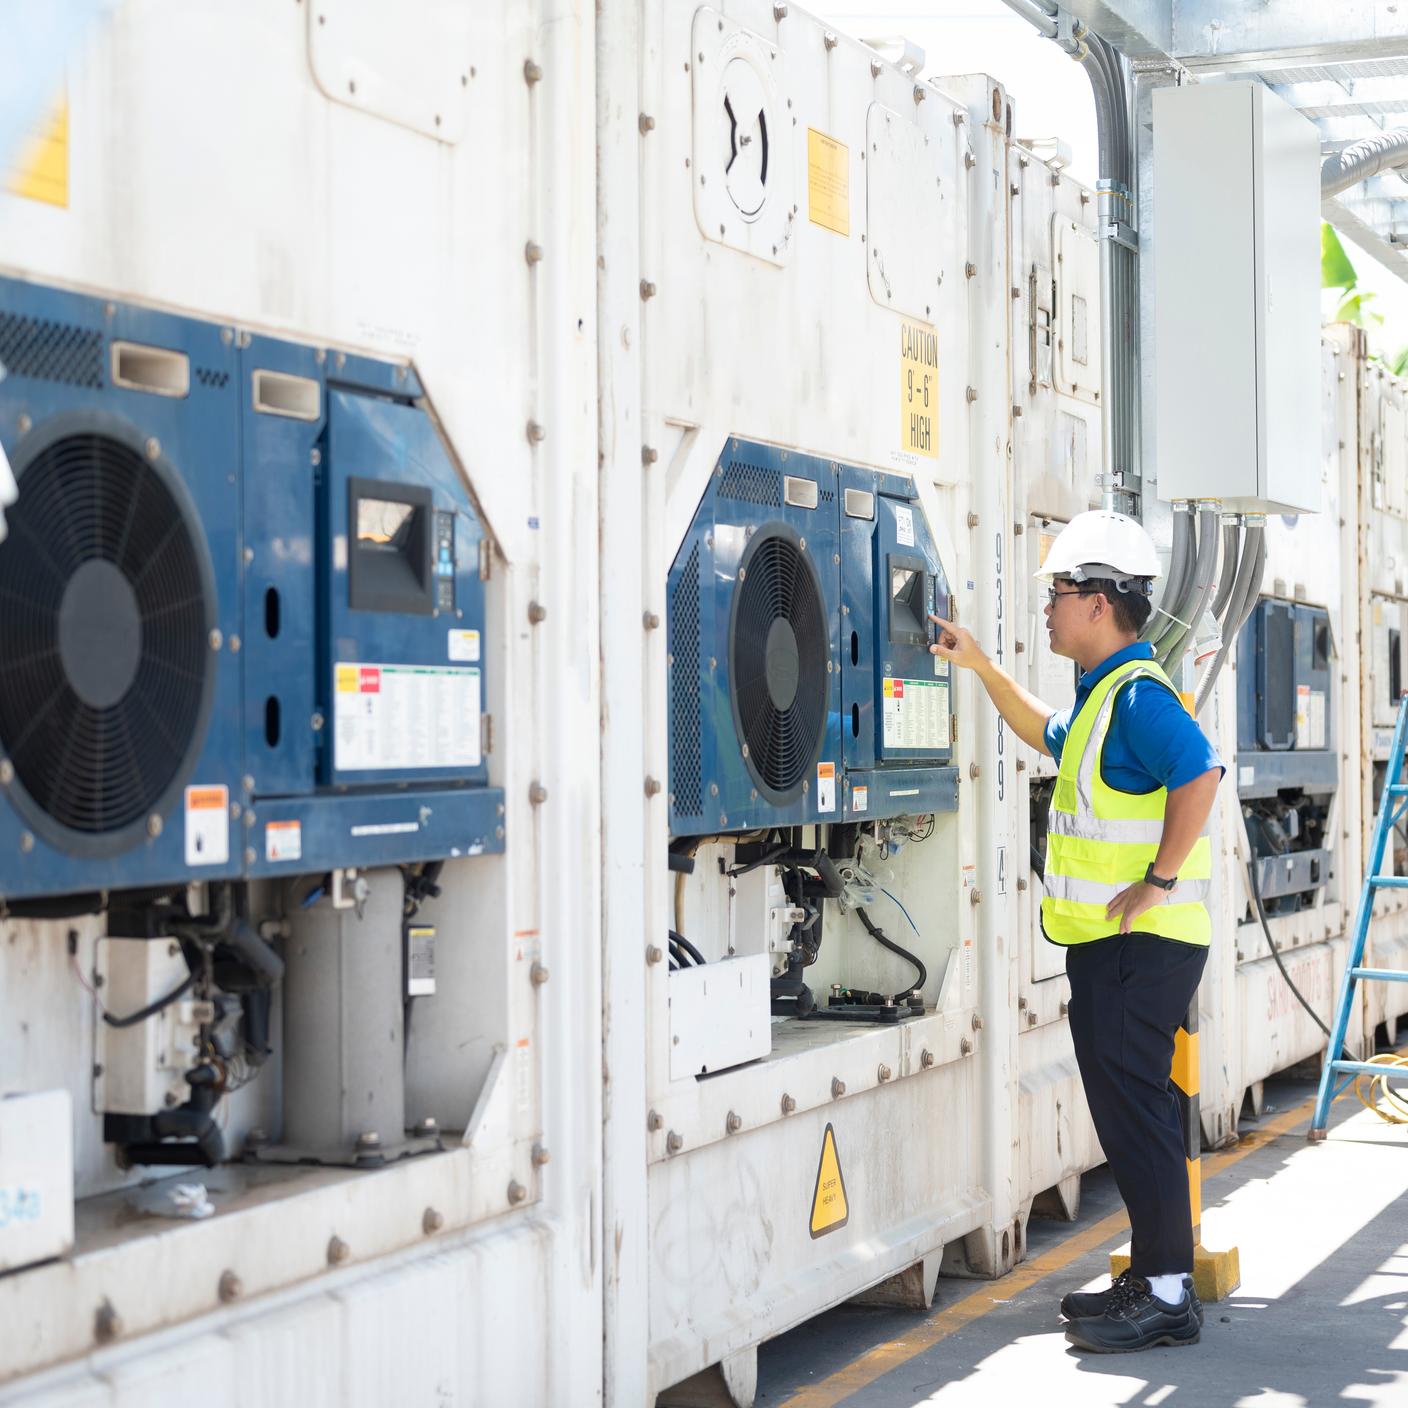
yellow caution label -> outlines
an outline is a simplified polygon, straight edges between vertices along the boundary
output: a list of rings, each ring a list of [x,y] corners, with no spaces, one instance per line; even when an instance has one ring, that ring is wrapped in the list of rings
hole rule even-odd
[[[360,671],[357,665],[339,664],[336,669],[336,693],[357,693],[359,689]]]
[[[844,236],[849,235],[849,152],[847,146],[819,131],[808,128],[808,211],[811,222]]]
[[[65,93],[45,118],[21,144],[19,159],[9,174],[8,187],[10,191],[23,197],[66,208],[69,202],[69,154],[68,101]]]
[[[848,1203],[832,1124],[828,1123],[825,1130],[814,1194],[810,1224],[810,1235],[814,1239],[843,1227],[848,1222]]]
[[[1171,1077],[1173,1082],[1185,1095],[1192,1096],[1198,1094],[1200,1089],[1200,1076],[1197,1032],[1190,1035],[1181,1025],[1175,1033],[1175,1049],[1172,1062]]]
[[[901,414],[900,447],[905,453],[930,458],[938,457],[938,350],[936,330],[929,325],[903,320],[900,329],[900,392]]]

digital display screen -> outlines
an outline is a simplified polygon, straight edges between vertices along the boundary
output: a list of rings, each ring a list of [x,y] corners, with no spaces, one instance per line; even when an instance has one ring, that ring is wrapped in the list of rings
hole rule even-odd
[[[416,512],[416,505],[408,503],[362,496],[356,502],[356,537],[359,544],[367,544],[399,550],[404,547],[409,537]]]

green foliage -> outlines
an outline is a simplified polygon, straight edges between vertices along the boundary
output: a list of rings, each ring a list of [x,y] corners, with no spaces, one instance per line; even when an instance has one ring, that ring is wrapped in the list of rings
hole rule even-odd
[[[1340,288],[1348,292],[1354,289],[1357,283],[1357,274],[1335,230],[1330,224],[1322,222],[1321,257],[1322,288]]]
[[[1365,306],[1377,296],[1372,292],[1362,293],[1348,293],[1338,306],[1334,315],[1333,321],[1350,323],[1362,328],[1366,326],[1366,320],[1382,326],[1384,320],[1381,314],[1367,310]]]

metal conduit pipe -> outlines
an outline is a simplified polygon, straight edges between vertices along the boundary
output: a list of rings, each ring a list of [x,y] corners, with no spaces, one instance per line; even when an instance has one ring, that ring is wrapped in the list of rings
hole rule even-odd
[[[1199,511],[1199,551],[1192,593],[1188,609],[1184,619],[1187,623],[1168,645],[1162,663],[1167,672],[1178,665],[1190,642],[1194,638],[1197,628],[1218,584],[1218,557],[1220,542],[1218,530],[1219,508],[1217,504],[1204,502]]]
[[[1383,171],[1408,165],[1408,128],[1398,128],[1369,136],[1323,159],[1321,173],[1321,199],[1328,199]]]
[[[1235,515],[1225,515],[1223,519],[1223,536],[1220,580],[1212,608],[1214,617],[1220,624],[1232,594],[1239,560],[1240,528],[1240,518]]]
[[[1169,568],[1157,611],[1151,617],[1142,636],[1146,641],[1156,642],[1168,633],[1170,615],[1175,615],[1178,601],[1184,590],[1192,560],[1190,549],[1190,505],[1180,502],[1173,505],[1172,547]]]
[[[1054,38],[1057,32],[1058,24],[1054,15],[1038,0],[1005,0],[1006,4],[1047,38]]]
[[[1201,526],[1190,501],[1187,507],[1189,548],[1187,569],[1178,598],[1171,602],[1162,612],[1164,618],[1154,644],[1157,659],[1162,660],[1185,629],[1192,603],[1196,597],[1201,571],[1205,556],[1204,535],[1199,532]]]
[[[1102,458],[1102,506],[1116,509],[1118,489],[1136,467],[1138,424],[1136,349],[1131,332],[1137,325],[1137,292],[1133,253],[1111,237],[1118,225],[1132,228],[1134,221],[1129,196],[1132,173],[1131,113],[1123,60],[1105,41],[1091,35],[1077,56],[1085,67],[1095,101],[1100,155],[1098,194],[1102,328],[1105,355],[1102,366],[1101,405],[1103,453]]]
[[[1182,517],[1184,539],[1183,558],[1176,594],[1168,593],[1161,604],[1158,620],[1150,635],[1157,656],[1161,656],[1182,628],[1181,623],[1187,620],[1190,604],[1196,590],[1198,557],[1201,545],[1198,530],[1198,523],[1191,501],[1179,506],[1175,526]]]
[[[1194,707],[1195,716],[1200,713],[1208,698],[1239,632],[1259,595],[1266,554],[1264,518],[1248,519],[1237,577],[1228,606],[1221,647],[1196,691]]]

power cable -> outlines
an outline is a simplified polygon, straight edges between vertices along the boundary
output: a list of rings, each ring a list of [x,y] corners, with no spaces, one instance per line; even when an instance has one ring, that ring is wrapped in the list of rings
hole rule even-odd
[[[1270,930],[1261,894],[1257,875],[1256,854],[1244,815],[1244,829],[1247,839],[1249,861],[1248,868],[1250,887],[1255,907],[1266,941],[1276,965],[1292,994],[1327,1038],[1332,1038],[1332,1032],[1290,977]],[[1342,1049],[1346,1058],[1351,1060],[1355,1059],[1346,1045]]]

